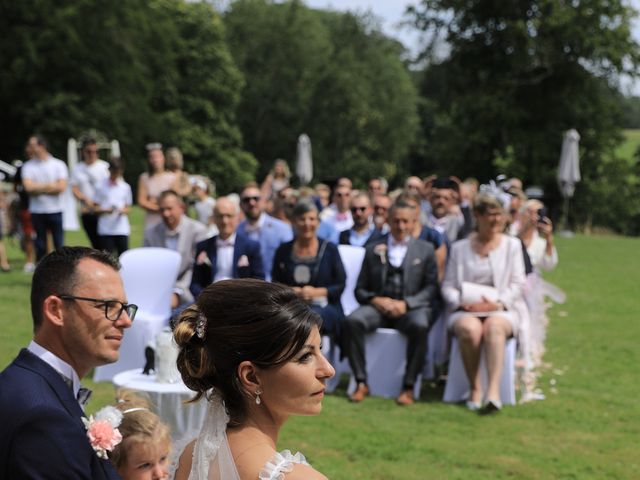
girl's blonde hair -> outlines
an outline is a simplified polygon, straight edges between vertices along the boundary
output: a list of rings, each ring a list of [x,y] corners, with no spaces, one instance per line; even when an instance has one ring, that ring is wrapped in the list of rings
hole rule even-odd
[[[136,392],[126,389],[119,389],[116,394],[117,403],[115,407],[123,413],[123,420],[118,428],[123,438],[122,442],[110,452],[109,457],[113,465],[118,468],[125,464],[127,460],[127,451],[133,444],[142,443],[150,443],[157,444],[163,442],[171,445],[170,429],[152,410],[152,406],[150,400]]]

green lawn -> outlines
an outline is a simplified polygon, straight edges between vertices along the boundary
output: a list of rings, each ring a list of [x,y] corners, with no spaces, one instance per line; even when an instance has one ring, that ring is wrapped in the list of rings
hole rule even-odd
[[[557,239],[561,266],[547,278],[568,292],[567,304],[552,308],[546,359],[553,365],[540,380],[547,397],[545,401],[507,408],[497,416],[480,417],[458,406],[439,403],[441,387],[425,385],[420,403],[408,408],[397,407],[393,401],[371,398],[358,405],[347,403],[343,389],[326,398],[322,416],[311,418],[291,418],[281,435],[280,447],[304,452],[312,464],[332,479],[628,479],[640,478],[640,412],[638,379],[640,323],[636,320],[640,279],[640,240],[620,237],[592,237],[578,236],[572,239]],[[10,245],[10,259],[15,271],[0,276],[0,368],[7,364],[30,338],[29,277],[21,272],[21,253]],[[113,388],[107,383],[95,385],[86,380],[96,393],[89,409],[94,411],[113,399]],[[68,243],[86,243],[83,234],[68,235]],[[140,229],[134,231],[133,247],[140,244]],[[139,216],[136,212],[134,223],[139,225]]]

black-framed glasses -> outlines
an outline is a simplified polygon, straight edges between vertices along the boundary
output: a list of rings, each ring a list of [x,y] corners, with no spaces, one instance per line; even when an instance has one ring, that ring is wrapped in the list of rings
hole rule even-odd
[[[117,300],[110,300],[76,296],[64,294],[56,295],[63,300],[80,301],[89,301],[104,305],[105,317],[109,320],[114,322],[119,319],[123,311],[126,311],[131,321],[133,321],[138,309],[138,305],[124,303]]]

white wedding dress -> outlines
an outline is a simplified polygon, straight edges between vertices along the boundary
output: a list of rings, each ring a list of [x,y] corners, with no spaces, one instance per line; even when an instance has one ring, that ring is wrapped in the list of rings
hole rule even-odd
[[[204,424],[194,446],[192,464],[188,480],[240,480],[227,440],[226,429],[229,419],[222,401],[218,394],[214,393],[209,401],[210,405]],[[294,455],[288,450],[276,453],[264,466],[259,474],[258,480],[285,480],[285,474],[291,472],[295,464],[303,464],[308,465],[304,456],[299,452]]]

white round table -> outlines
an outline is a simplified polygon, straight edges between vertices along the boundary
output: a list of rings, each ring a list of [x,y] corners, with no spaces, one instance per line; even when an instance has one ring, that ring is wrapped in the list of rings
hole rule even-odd
[[[187,404],[183,402],[192,398],[196,394],[186,387],[183,382],[171,383],[157,383],[155,375],[142,374],[140,368],[122,372],[114,376],[112,381],[116,388],[127,388],[132,390],[146,393],[154,404],[156,412],[164,422],[170,426],[173,440],[183,439],[187,434],[195,437],[203,424],[206,412],[207,402],[203,399],[196,403]]]

